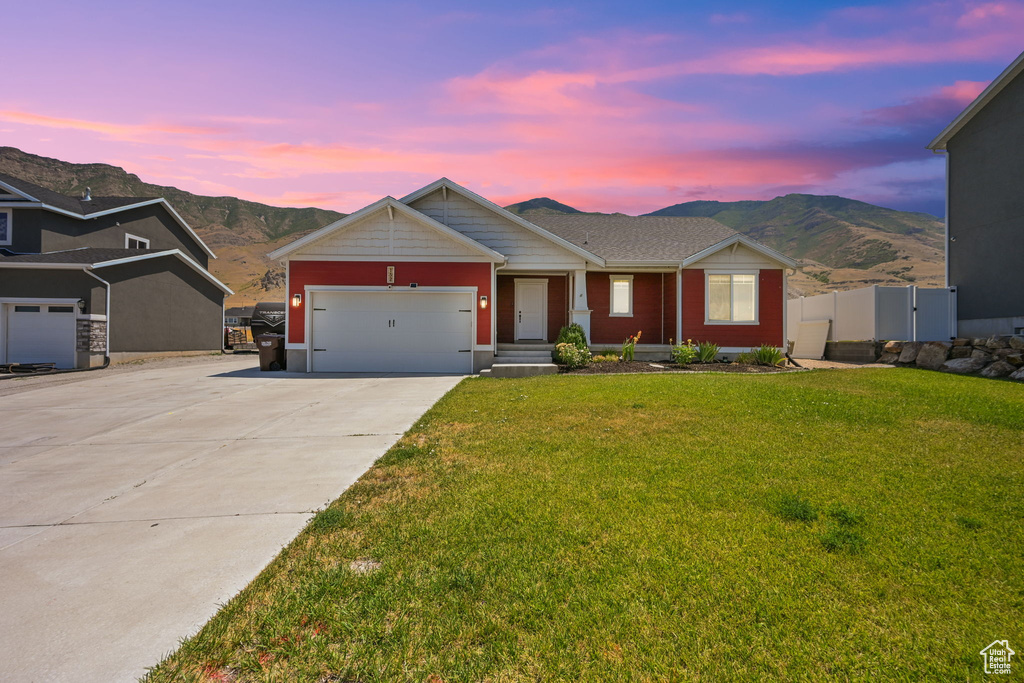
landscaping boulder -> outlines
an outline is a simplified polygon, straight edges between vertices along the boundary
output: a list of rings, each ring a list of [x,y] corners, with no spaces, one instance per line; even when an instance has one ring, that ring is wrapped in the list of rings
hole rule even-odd
[[[1010,375],[1009,374],[1009,378],[1015,380],[1020,381],[1024,381],[1024,368],[1020,368]]]
[[[894,352],[883,352],[879,358],[877,362],[887,364],[895,364],[899,359],[899,354]]]
[[[920,342],[908,342],[904,344],[901,354],[899,357],[898,362],[902,364],[909,364],[915,362],[919,351],[924,344]]]
[[[1001,337],[995,336],[988,339],[986,343],[987,348],[992,349],[1008,348],[1009,343]]]
[[[902,352],[904,344],[902,341],[887,341],[883,348],[883,353],[888,354],[894,354],[898,355]]]
[[[953,346],[957,347],[966,346],[971,346],[971,340],[967,338],[955,338],[953,341]]]
[[[1018,353],[1009,355],[1004,358],[1005,361],[1016,367],[1024,366],[1024,353],[1018,352]]]
[[[950,350],[950,358],[965,358],[970,357],[973,352],[972,347],[968,346],[953,346]]]
[[[971,338],[971,345],[975,347],[984,347],[987,343],[988,339],[986,338]]]
[[[1024,350],[1024,336],[1012,336],[1007,339],[1010,347],[1016,350]]]
[[[941,371],[957,374],[970,374],[981,370],[986,364],[985,362],[974,358],[962,358],[960,359],[954,359],[946,361],[940,368]]]
[[[992,354],[988,350],[974,349],[971,354],[971,358],[981,361],[985,363],[991,362],[993,358]]]
[[[938,370],[947,359],[949,352],[950,344],[946,342],[931,341],[925,343],[918,352],[916,359],[917,367],[933,370]]]
[[[997,378],[1009,376],[1017,369],[1012,365],[1004,361],[996,361],[985,368],[981,371],[981,375],[988,378]]]

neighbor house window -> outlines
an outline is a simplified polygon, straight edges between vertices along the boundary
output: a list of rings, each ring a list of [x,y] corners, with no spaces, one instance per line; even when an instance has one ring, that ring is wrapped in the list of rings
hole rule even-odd
[[[708,273],[707,278],[707,318],[709,322],[757,322],[757,273],[740,273],[722,274]]]
[[[150,241],[147,239],[135,236],[130,234],[126,234],[125,247],[129,249],[148,249],[150,246]]]
[[[612,275],[610,278],[610,316],[633,316],[633,277],[630,275]]]
[[[9,209],[0,209],[0,245],[12,245],[12,211]]]

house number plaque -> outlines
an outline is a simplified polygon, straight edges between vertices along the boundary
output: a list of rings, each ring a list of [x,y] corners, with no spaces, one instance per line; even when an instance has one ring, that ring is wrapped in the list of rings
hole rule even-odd
[[[387,266],[386,273],[386,280],[387,284],[393,284],[395,281],[395,266]]]

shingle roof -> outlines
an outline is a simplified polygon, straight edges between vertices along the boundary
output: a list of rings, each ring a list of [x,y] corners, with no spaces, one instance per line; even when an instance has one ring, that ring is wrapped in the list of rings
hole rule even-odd
[[[89,201],[67,196],[19,178],[0,173],[0,181],[5,183],[31,196],[45,204],[67,211],[83,215],[90,214],[158,199],[154,197],[94,197]]]
[[[23,254],[11,256],[0,256],[0,266],[9,263],[71,264],[89,265],[119,259],[148,254],[157,253],[152,250],[142,249],[90,248],[83,248],[64,251],[36,254]]]
[[[609,261],[664,261],[679,262],[705,249],[736,235],[736,231],[712,219],[703,217],[631,216],[620,214],[604,215],[559,215],[528,216],[528,220],[560,237]]]

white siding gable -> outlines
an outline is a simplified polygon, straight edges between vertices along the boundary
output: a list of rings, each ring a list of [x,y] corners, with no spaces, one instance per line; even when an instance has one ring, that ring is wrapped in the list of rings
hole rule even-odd
[[[724,248],[687,267],[689,269],[727,269],[731,268],[744,269],[779,269],[785,266],[742,244],[737,243],[734,251],[732,245]]]
[[[347,256],[360,257],[383,256],[449,257],[470,257],[481,258],[481,254],[465,244],[460,243],[436,230],[396,211],[391,219],[386,206],[340,231],[331,234],[306,246],[293,255],[318,256]]]
[[[508,265],[520,269],[585,268],[585,259],[532,232],[495,212],[448,189],[446,202],[440,189],[434,192],[411,202],[410,206],[508,258]]]

